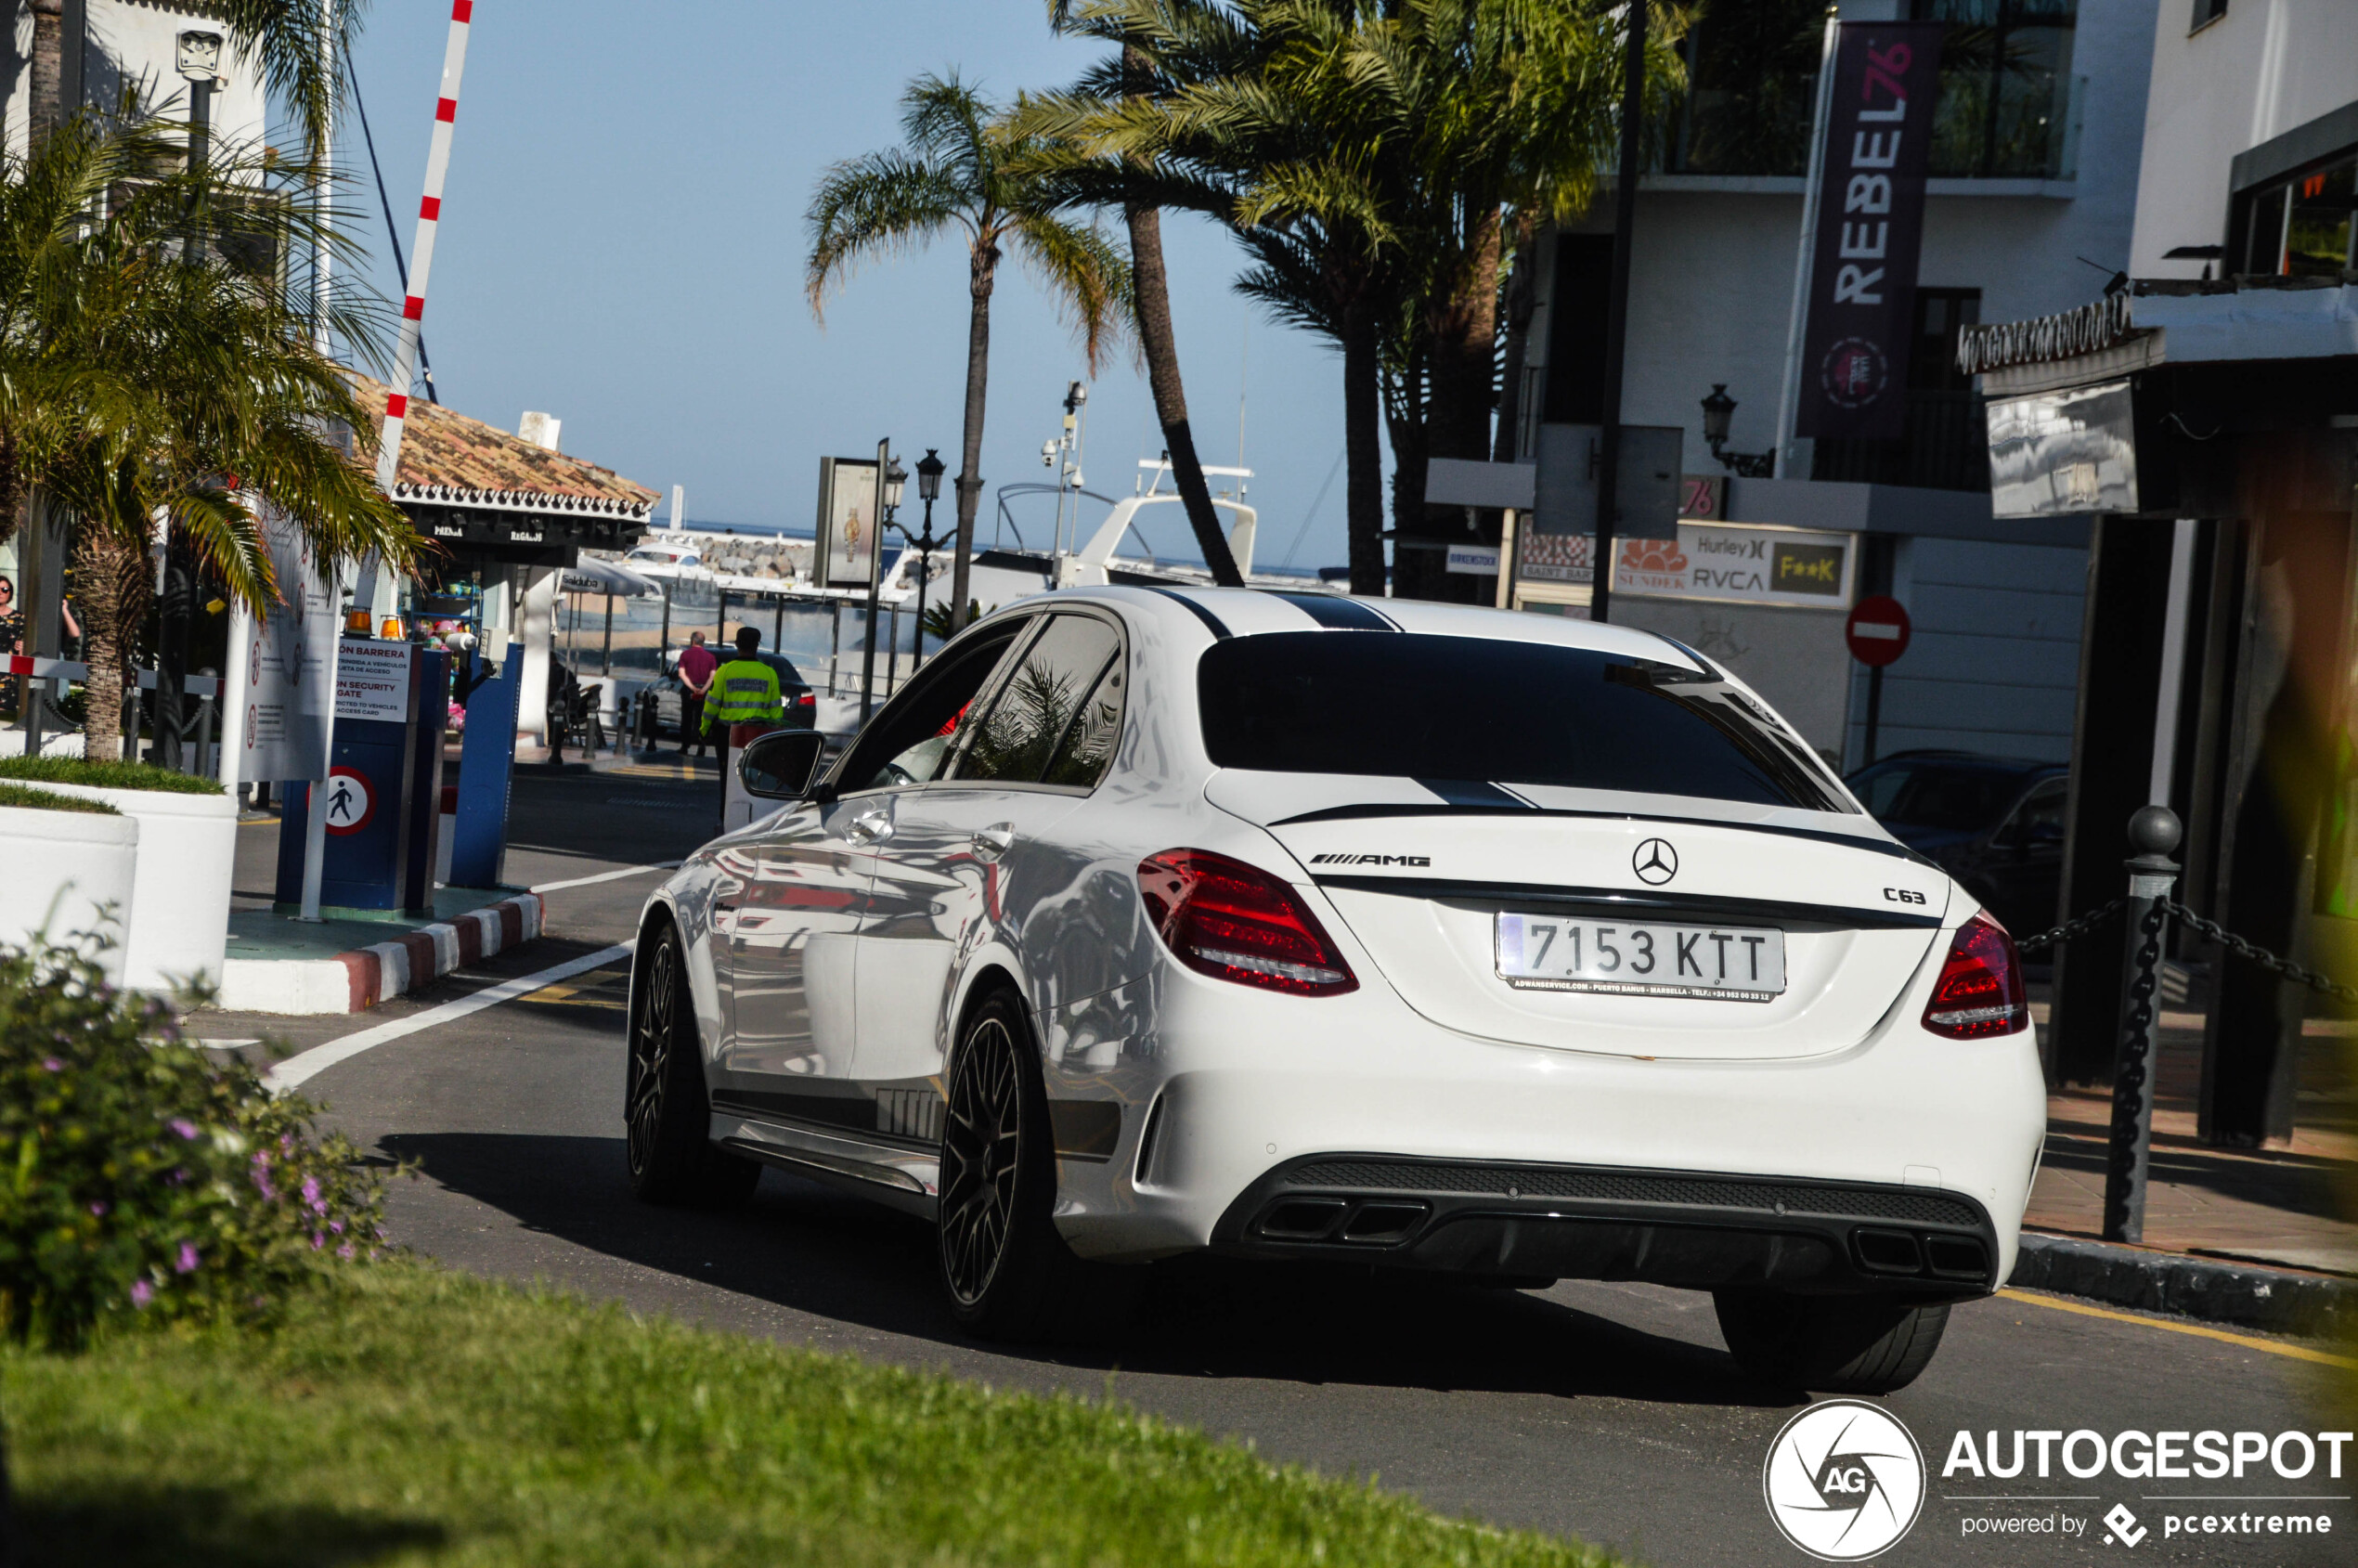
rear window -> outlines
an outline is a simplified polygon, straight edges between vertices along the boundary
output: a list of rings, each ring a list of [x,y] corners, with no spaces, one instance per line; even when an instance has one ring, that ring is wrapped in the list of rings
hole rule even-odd
[[[1850,810],[1817,761],[1752,699],[1722,680],[1674,665],[1556,645],[1437,635],[1326,631],[1261,635],[1221,641],[1204,654],[1198,672],[1206,747],[1218,766],[1271,771],[1551,785],[1682,796],[1832,811]]]

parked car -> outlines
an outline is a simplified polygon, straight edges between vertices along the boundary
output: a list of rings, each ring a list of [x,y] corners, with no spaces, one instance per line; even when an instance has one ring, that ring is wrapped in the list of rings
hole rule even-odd
[[[1853,794],[1895,837],[1939,864],[2011,932],[2028,936],[2055,925],[2059,908],[2068,781],[2067,769],[2055,763],[1942,750],[1899,752],[1859,770],[1846,781]]]
[[[1781,1387],[1883,1393],[1907,1384],[1933,1356],[1952,1304],[2006,1280],[2045,1131],[2046,1094],[2013,943],[1956,882],[1898,843],[1757,695],[1703,654],[1643,630],[1434,603],[1323,595],[1117,587],[1069,590],[999,610],[948,644],[822,773],[823,735],[771,734],[747,747],[740,776],[780,809],[701,848],[643,909],[632,967],[623,1114],[630,1184],[649,1202],[710,1202],[745,1195],[770,1165],[878,1199],[930,1223],[944,1303],[968,1332],[1023,1339],[1068,1333],[1155,1260],[1189,1252],[1443,1274],[1498,1286],[1602,1277],[1708,1290],[1739,1363]]]
[[[640,710],[639,733],[654,740],[680,740],[684,690],[677,671],[678,651],[665,654],[666,672],[654,681],[640,688],[635,696]],[[787,657],[763,649],[755,656],[776,672],[779,679],[785,728],[812,729],[817,702],[812,689]],[[724,650],[721,662],[737,656],[733,650]]]

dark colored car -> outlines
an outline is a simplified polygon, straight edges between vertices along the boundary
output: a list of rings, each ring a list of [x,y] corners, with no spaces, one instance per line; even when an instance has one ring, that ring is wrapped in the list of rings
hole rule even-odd
[[[667,670],[658,680],[638,691],[640,733],[656,740],[680,740],[683,693],[675,654],[667,656]],[[778,674],[785,728],[813,728],[816,704],[813,690],[785,656],[764,650],[754,655]]]
[[[2067,769],[2055,763],[1950,751],[1901,752],[1860,769],[1846,782],[1869,811],[1898,839],[1941,865],[2017,937],[2049,928],[2057,919],[2066,824]]]

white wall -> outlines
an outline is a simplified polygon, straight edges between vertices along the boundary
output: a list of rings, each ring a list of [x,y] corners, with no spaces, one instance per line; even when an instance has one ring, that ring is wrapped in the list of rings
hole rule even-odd
[[[2165,261],[2162,254],[2174,247],[2222,243],[2230,197],[2230,162],[2236,154],[2358,99],[2358,4],[2352,0],[2233,0],[2223,18],[2190,34],[2191,0],[2159,0],[2162,13],[2151,57],[2151,99],[2143,141],[2144,175],[2136,215],[2131,270],[2138,277],[2196,279],[2204,264],[2197,260]]]
[[[71,96],[78,79],[83,105],[111,111],[126,84],[137,86],[149,106],[176,119],[187,117],[187,84],[176,72],[176,34],[189,29],[227,32],[220,21],[196,11],[129,0],[84,0],[66,6],[64,90]],[[210,115],[216,143],[260,143],[268,123],[268,105],[253,60],[232,49],[225,60],[227,80],[215,87]],[[15,6],[13,48],[0,71],[0,91],[6,95],[0,119],[8,149],[20,156],[27,144],[30,58],[32,26],[30,12]],[[79,48],[75,34],[77,19],[83,23]]]

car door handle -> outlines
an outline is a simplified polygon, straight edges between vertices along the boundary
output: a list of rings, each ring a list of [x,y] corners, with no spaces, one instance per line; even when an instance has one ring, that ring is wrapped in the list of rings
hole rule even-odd
[[[974,858],[986,862],[997,861],[1011,848],[1015,837],[1011,823],[1003,823],[980,829],[975,835],[971,849]]]
[[[854,819],[846,829],[847,836],[859,843],[873,844],[884,842],[891,837],[894,830],[893,819],[889,813],[883,811],[875,811]]]

